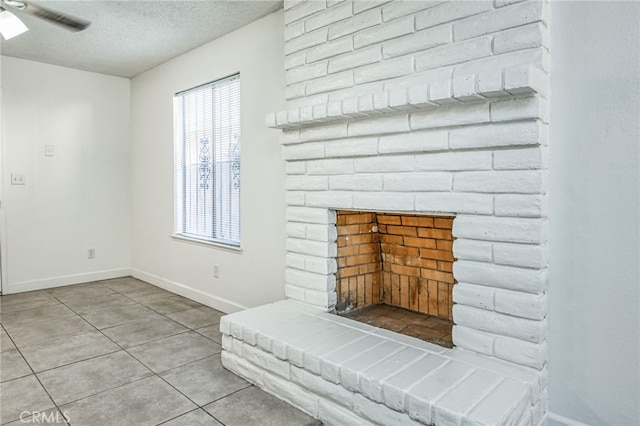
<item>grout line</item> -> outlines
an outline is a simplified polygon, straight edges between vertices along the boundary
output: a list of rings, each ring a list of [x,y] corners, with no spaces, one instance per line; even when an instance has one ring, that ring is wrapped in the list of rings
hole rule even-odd
[[[196,306],[183,310],[164,314],[157,311],[152,308],[147,306],[140,302],[127,297],[127,296],[105,285],[104,286],[116,294],[126,297],[134,303],[132,304],[107,308],[87,313],[88,314],[95,312],[117,309],[136,305],[141,306],[185,328],[185,330],[177,333],[161,337],[129,347],[124,347],[103,332],[105,330],[132,323],[145,321],[145,319],[141,319],[120,324],[110,327],[99,329],[80,314],[70,307],[63,301],[47,292],[57,303],[70,310],[69,318],[75,316],[88,324],[98,333],[114,344],[118,348],[108,352],[58,366],[49,369],[36,372],[26,359],[4,326],[0,325],[32,373],[53,404],[54,408],[61,414],[63,413],[60,405],[56,403],[44,385],[40,380],[37,374],[52,371],[64,367],[122,351],[133,358],[147,369],[150,374],[142,378],[108,389],[89,395],[84,396],[76,400],[65,402],[64,406],[135,383],[154,377],[158,378],[169,385],[173,389],[193,403],[197,408],[174,417],[174,419],[189,413],[198,410],[202,410],[209,416],[224,425],[225,424],[203,408],[203,407],[218,401],[253,386],[250,382],[244,387],[214,400],[210,401],[203,405],[198,404],[166,380],[160,375],[168,372],[203,360],[210,357],[220,357],[221,350],[200,358],[162,372],[157,373],[129,352],[132,348],[189,332],[192,332],[218,345],[222,344],[196,330],[216,325],[219,321],[206,325],[201,326],[196,329],[186,326],[167,316],[171,314],[206,307],[206,305]],[[74,334],[47,341],[52,342],[86,334],[93,333],[93,331],[88,331],[78,334]],[[33,308],[28,308],[23,310],[40,308],[41,306]],[[91,285],[92,283],[78,284],[81,285]],[[8,382],[21,378],[17,378],[6,381]],[[50,305],[42,305],[51,307],[54,303]],[[173,419],[168,419],[165,423]]]
[[[60,414],[64,416],[62,411],[58,405],[54,400],[31,366],[20,350],[11,336],[7,333],[6,333],[9,338],[12,342],[16,350],[20,355],[25,363],[32,372],[33,376],[46,394],[49,398],[54,407],[58,412]],[[8,382],[19,379],[19,378],[18,378],[7,381]],[[29,377],[29,375],[21,377],[22,378]],[[69,424],[66,421],[65,419],[65,424]]]

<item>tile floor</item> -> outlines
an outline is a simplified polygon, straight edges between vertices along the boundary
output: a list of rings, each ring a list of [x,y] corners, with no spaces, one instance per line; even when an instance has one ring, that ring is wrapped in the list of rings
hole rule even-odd
[[[143,425],[191,426],[208,425],[279,425],[321,425],[317,421],[222,368],[219,326],[220,312],[131,277],[3,296],[0,297],[0,425],[45,424],[69,424],[74,426]]]

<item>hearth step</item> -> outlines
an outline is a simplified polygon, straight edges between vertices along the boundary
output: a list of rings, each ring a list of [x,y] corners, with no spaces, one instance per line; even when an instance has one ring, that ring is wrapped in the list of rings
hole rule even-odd
[[[543,420],[545,409],[539,395],[544,386],[539,381],[537,371],[455,348],[447,349],[423,341],[341,317],[298,302],[287,300],[223,316],[220,327],[223,334],[222,362],[225,367],[258,386],[330,425],[398,424],[473,425],[539,425]]]

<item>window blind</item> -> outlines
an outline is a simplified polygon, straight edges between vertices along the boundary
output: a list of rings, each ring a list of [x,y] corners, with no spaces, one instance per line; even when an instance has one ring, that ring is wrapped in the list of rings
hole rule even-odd
[[[238,74],[230,77],[200,86],[178,93],[174,96],[174,107],[175,231],[177,235],[195,239],[220,243],[240,247],[240,241],[240,79]]]

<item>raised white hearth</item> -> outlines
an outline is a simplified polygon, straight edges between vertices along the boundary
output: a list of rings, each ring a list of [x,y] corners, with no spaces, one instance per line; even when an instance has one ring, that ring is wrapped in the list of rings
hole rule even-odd
[[[543,1],[308,1],[285,1],[285,39],[288,109],[266,115],[267,126],[280,129],[287,174],[287,263],[285,293],[289,300],[226,316],[221,323],[224,340],[223,365],[328,424],[544,424],[546,420],[547,251],[548,103],[549,62],[547,18],[548,4]],[[453,217],[453,349],[449,350],[333,315],[336,304],[336,210],[380,211]]]
[[[222,317],[223,347],[222,359],[225,367],[330,425],[403,424],[470,425],[519,425],[538,423],[545,411],[540,397],[546,385],[535,371],[521,368],[508,363],[490,359],[461,349],[447,349],[415,339],[346,319],[295,301],[284,301]]]

